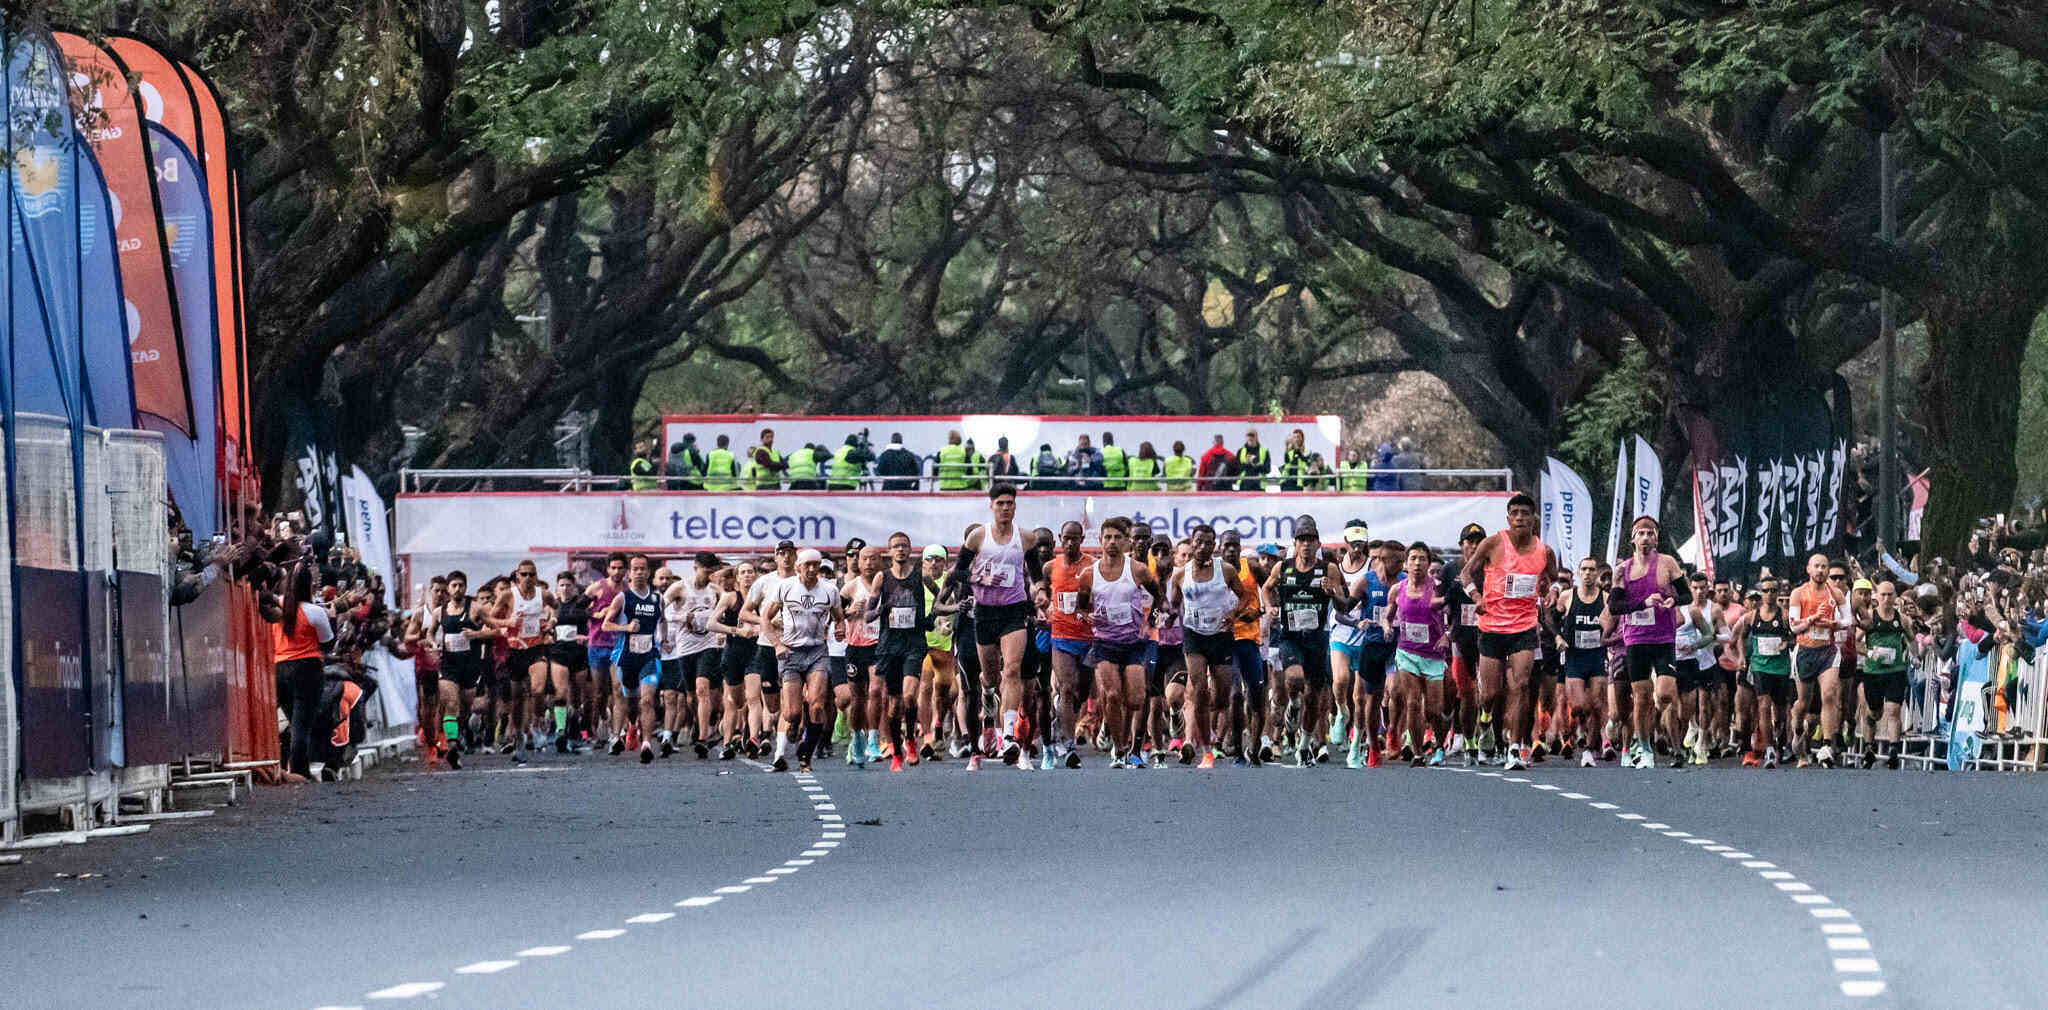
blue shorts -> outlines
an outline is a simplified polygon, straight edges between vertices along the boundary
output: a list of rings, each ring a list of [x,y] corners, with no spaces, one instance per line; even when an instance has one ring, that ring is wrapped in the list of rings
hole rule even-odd
[[[1354,643],[1337,641],[1333,638],[1329,643],[1328,652],[1334,655],[1340,654],[1346,657],[1349,668],[1355,671],[1359,666],[1361,654],[1361,645]]]
[[[588,666],[593,672],[616,667],[623,652],[624,639],[621,638],[606,646],[588,645],[586,651]]]
[[[662,666],[655,653],[650,652],[641,654],[621,652],[616,655],[616,677],[619,684],[630,694],[636,686],[656,687],[659,681]]]
[[[1081,660],[1085,659],[1091,644],[1089,640],[1052,637],[1051,642],[1052,650]]]
[[[1446,663],[1443,659],[1430,658],[1404,651],[1397,651],[1395,655],[1395,667],[1399,672],[1415,676],[1427,681],[1439,682],[1445,679]]]
[[[1232,648],[1233,664],[1236,668],[1240,682],[1248,693],[1263,692],[1267,678],[1262,647],[1256,640],[1234,639]]]

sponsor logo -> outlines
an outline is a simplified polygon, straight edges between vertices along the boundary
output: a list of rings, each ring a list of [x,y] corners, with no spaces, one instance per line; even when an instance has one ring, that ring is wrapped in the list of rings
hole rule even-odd
[[[722,513],[715,506],[703,514],[687,514],[674,510],[669,517],[672,540],[684,543],[701,543],[772,542],[786,539],[806,544],[830,544],[838,542],[837,521],[833,516],[810,514],[775,514]]]
[[[644,532],[633,530],[625,499],[620,499],[617,503],[616,511],[610,519],[604,542],[611,545],[637,545],[645,542]]]

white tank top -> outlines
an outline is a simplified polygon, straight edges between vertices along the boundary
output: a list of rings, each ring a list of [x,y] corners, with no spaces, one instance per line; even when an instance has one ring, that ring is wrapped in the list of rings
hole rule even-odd
[[[1211,558],[1211,577],[1199,583],[1192,579],[1193,561],[1175,574],[1181,581],[1183,597],[1182,625],[1190,632],[1206,635],[1220,634],[1227,629],[1239,603],[1237,595],[1225,582],[1223,564],[1219,558]]]
[[[1091,594],[1093,639],[1100,641],[1123,643],[1138,641],[1144,637],[1144,615],[1152,599],[1131,575],[1131,559],[1127,557],[1114,579],[1105,579],[1100,562],[1096,563]]]
[[[543,590],[537,585],[531,598],[521,597],[516,584],[513,588],[514,607],[513,612],[517,620],[514,628],[515,636],[536,644],[542,638],[545,606]]]

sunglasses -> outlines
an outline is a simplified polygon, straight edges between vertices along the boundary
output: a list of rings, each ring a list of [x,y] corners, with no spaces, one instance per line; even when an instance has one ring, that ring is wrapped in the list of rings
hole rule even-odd
[[[1843,574],[1833,574],[1828,577],[1829,581],[1844,582],[1848,580],[1847,576]]]

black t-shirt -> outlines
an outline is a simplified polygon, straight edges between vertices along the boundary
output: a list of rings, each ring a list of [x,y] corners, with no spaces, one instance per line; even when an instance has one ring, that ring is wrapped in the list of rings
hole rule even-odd
[[[1456,565],[1446,564],[1440,576],[1438,593],[1446,599],[1447,616],[1452,625],[1453,642],[1460,653],[1467,656],[1477,656],[1478,628],[1476,618],[1467,620],[1468,610],[1475,602],[1465,591],[1462,579],[1463,562],[1462,557]]]

